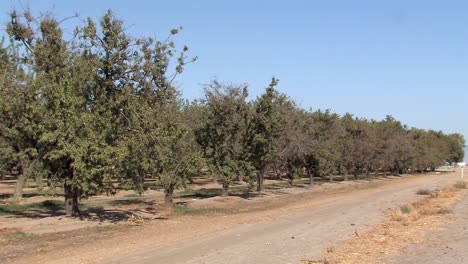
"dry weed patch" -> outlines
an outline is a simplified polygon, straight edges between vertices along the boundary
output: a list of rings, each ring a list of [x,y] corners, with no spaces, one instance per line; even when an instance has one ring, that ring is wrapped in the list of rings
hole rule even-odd
[[[421,195],[431,195],[432,191],[431,191],[427,189],[419,189],[416,193],[416,194]]]
[[[403,248],[408,245],[425,241],[421,234],[423,230],[434,230],[444,222],[445,215],[451,213],[453,204],[462,198],[464,193],[462,186],[468,186],[466,182],[458,182],[454,185],[443,189],[430,192],[429,196],[423,199],[408,205],[404,205],[395,210],[390,211],[383,222],[370,231],[345,242],[331,251],[327,250],[326,257],[320,260],[305,260],[303,264],[351,264],[374,263],[383,263],[382,260],[385,256],[397,254]]]
[[[305,264],[337,264],[336,262],[326,259],[322,259],[320,260],[312,260],[304,261]]]
[[[459,181],[453,186],[456,188],[463,189],[467,189],[468,187],[468,183],[464,181]]]

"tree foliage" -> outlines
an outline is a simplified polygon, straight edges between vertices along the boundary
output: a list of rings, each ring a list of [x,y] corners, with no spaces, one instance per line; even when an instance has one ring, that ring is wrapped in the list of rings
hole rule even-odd
[[[132,36],[122,20],[109,11],[98,21],[88,18],[76,27],[71,38],[64,37],[61,21],[48,15],[35,19],[28,10],[20,14],[13,11],[7,27],[8,38],[0,41],[0,174],[18,171],[15,198],[21,198],[24,182],[30,177],[46,175],[51,186],[60,186],[64,194],[67,215],[80,215],[79,200],[100,193],[113,194],[122,189],[132,189],[141,194],[145,189],[145,180],[154,179],[165,193],[165,202],[172,203],[174,190],[187,187],[187,182],[203,171],[209,171],[222,186],[223,195],[227,195],[234,180],[245,180],[251,190],[255,181],[259,192],[264,190],[264,177],[274,174],[279,177],[286,176],[291,186],[295,179],[308,175],[312,186],[315,177],[325,177],[332,181],[335,175],[342,175],[345,181],[351,174],[357,179],[362,176],[412,173],[434,170],[443,164],[463,161],[465,140],[461,134],[448,134],[438,131],[409,128],[391,116],[379,121],[360,118],[347,114],[341,116],[329,110],[304,110],[288,96],[277,91],[278,79],[274,78],[262,94],[253,100],[249,100],[247,85],[236,86],[213,81],[204,88],[204,98],[191,102],[183,100],[175,82],[177,76],[184,72],[186,66],[197,59],[186,56],[189,48],[176,46],[174,39],[182,28],[170,30],[167,38],[160,39]]]
[[[2,106],[2,152],[11,156],[7,162],[19,165],[21,175],[38,160],[47,172],[50,181],[63,185],[67,215],[79,215],[78,200],[102,192],[112,194],[122,188],[132,188],[142,193],[144,178],[150,176],[159,177],[161,183],[171,196],[173,189],[182,186],[186,177],[192,173],[197,150],[192,131],[182,119],[183,103],[180,98],[180,93],[173,87],[172,82],[178,74],[182,73],[186,64],[195,61],[186,57],[187,46],[179,53],[171,39],[179,30],[172,30],[169,38],[163,41],[147,38],[137,38],[127,35],[124,23],[113,15],[111,11],[107,12],[97,24],[89,17],[84,25],[76,27],[73,40],[65,40],[59,21],[49,16],[42,17],[36,25],[29,11],[20,16],[14,10],[7,30],[12,40],[10,46],[2,48],[1,102]],[[20,54],[15,45],[22,45],[24,54]],[[4,161],[2,167],[8,167]]]
[[[246,137],[246,127],[249,109],[249,105],[246,100],[248,95],[246,86],[241,86],[225,85],[217,81],[214,81],[205,87],[205,98],[201,101],[204,105],[203,110],[203,120],[200,128],[196,131],[198,143],[203,147],[203,151],[205,156],[209,162],[211,170],[219,180],[223,188],[223,196],[228,195],[228,189],[237,174],[244,172],[245,160],[243,156]]]
[[[278,84],[279,80],[273,77],[271,82],[263,94],[254,101],[252,120],[249,127],[247,145],[249,158],[257,172],[257,191],[263,191],[263,183],[267,166],[273,162],[277,149],[274,141],[280,137],[282,125],[282,118],[280,110],[280,106],[283,102],[285,98],[275,88]]]

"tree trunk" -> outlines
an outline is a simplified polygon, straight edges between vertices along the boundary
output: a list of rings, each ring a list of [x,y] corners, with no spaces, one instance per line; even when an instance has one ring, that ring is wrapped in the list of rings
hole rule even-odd
[[[25,167],[24,161],[21,157],[19,160],[19,175],[16,182],[13,197],[16,199],[21,199],[23,195],[23,190],[24,184],[26,180]],[[17,144],[15,149],[17,153],[21,153],[22,151],[22,146],[21,148],[20,144]]]
[[[19,174],[15,185],[13,197],[14,197],[14,199],[18,200],[22,199],[23,195],[23,190],[26,179],[24,163],[24,162],[20,157],[19,162]]]
[[[229,196],[229,185],[223,184],[222,191],[221,197],[222,195],[222,197],[226,197]]]
[[[65,206],[66,216],[68,217],[81,216],[81,213],[79,209],[79,193],[76,188],[75,188],[70,184],[66,184],[64,185],[65,199]]]
[[[191,184],[195,184],[195,183],[192,177],[187,177],[188,182]]]
[[[329,182],[333,182],[333,178],[334,179],[332,174],[330,174],[329,177]]]
[[[349,176],[347,170],[344,174],[344,181],[348,181],[349,180]]]
[[[77,216],[82,216],[81,211],[79,209],[79,193],[77,189],[75,187],[75,190],[73,192],[73,213]]]
[[[281,171],[275,163],[273,169],[274,170],[274,174],[275,174],[277,179],[280,180],[282,180],[282,176]]]
[[[65,209],[67,218],[68,217],[72,217],[73,215],[73,203],[72,190],[71,192],[72,187],[68,184],[64,186],[65,204]]]
[[[170,184],[169,186],[164,189],[165,200],[165,204],[173,204],[173,199],[174,185]]]
[[[16,182],[13,197],[18,200],[23,198],[23,193],[24,185],[28,177],[28,175],[30,175],[34,168],[34,166],[37,161],[38,160],[34,160],[34,161],[29,163],[29,164],[26,168],[26,166],[23,159],[20,159],[19,162],[20,172]]]
[[[14,199],[18,200],[22,199],[23,195],[23,189],[26,179],[26,175],[23,174],[25,173],[20,173],[18,177],[15,185],[13,197],[14,197]]]
[[[239,182],[243,182],[243,175],[240,173],[238,173],[236,177],[236,180]]]
[[[264,178],[264,173],[265,169],[264,168],[260,169],[257,173],[257,191],[259,192],[263,192],[264,190],[263,184]]]
[[[313,173],[309,171],[308,173],[309,175],[309,185],[312,186],[314,185],[314,177]]]
[[[74,177],[74,170],[72,166],[71,165],[71,160],[68,165],[68,182],[65,182],[64,185],[65,206],[66,216],[69,217],[80,216],[81,218],[81,213],[79,209],[79,192],[78,188],[71,183]]]

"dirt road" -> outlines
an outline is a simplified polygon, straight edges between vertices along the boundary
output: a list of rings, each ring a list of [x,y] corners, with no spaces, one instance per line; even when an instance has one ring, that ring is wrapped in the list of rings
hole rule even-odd
[[[116,256],[106,263],[254,263],[299,263],[304,259],[318,259],[326,248],[334,245],[356,234],[367,230],[382,220],[386,210],[418,199],[416,191],[422,188],[433,189],[445,186],[459,180],[458,174],[451,174],[411,176],[406,178],[394,179],[384,184],[380,184],[375,188],[349,191],[313,199],[293,210],[278,211],[278,216],[272,220],[267,220],[240,226],[216,233],[183,240],[165,246],[161,246],[124,256]]]

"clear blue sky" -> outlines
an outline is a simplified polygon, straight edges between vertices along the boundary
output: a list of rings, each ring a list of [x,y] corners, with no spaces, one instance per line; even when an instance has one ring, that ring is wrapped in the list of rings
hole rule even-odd
[[[82,18],[89,16],[97,18],[110,8],[131,27],[130,32],[138,36],[155,36],[165,37],[170,28],[183,25],[184,29],[176,41],[181,45],[186,44],[199,59],[195,64],[189,66],[178,81],[185,97],[191,99],[201,96],[201,84],[206,83],[215,77],[223,81],[235,83],[249,83],[252,97],[261,93],[273,75],[280,79],[279,90],[289,95],[306,108],[329,108],[338,113],[350,112],[362,117],[378,119],[390,114],[410,126],[462,133],[468,139],[468,120],[466,120],[468,104],[468,1],[404,1],[400,0],[386,1],[292,1],[208,1],[204,0],[170,1],[23,1],[3,0],[0,4],[0,16],[5,23],[8,19],[7,12],[13,7],[30,6],[35,13],[52,9],[59,18],[79,13]]]

